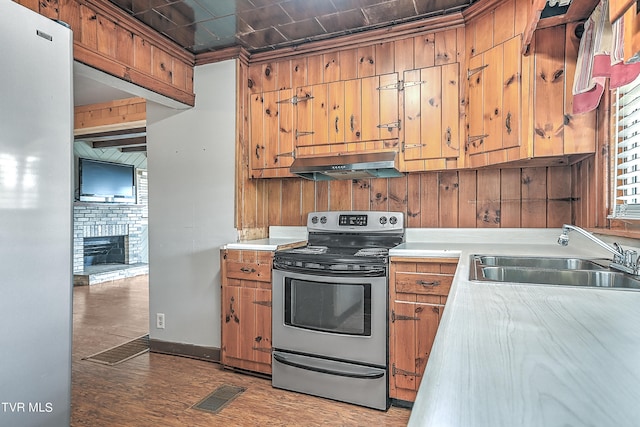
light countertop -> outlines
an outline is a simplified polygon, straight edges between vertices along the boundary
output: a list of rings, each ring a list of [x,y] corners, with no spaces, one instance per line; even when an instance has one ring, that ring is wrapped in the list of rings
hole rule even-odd
[[[273,251],[306,244],[307,236],[307,232],[306,227],[297,227],[273,226],[269,228],[269,237],[260,239],[249,240],[229,243],[224,245],[221,249],[237,249],[246,250]]]
[[[487,254],[601,258],[610,258],[610,253],[577,233],[570,233],[570,244],[565,247],[556,244],[560,229],[406,229],[406,242],[390,250],[390,257],[459,257],[459,262],[445,309],[409,422],[409,426],[448,427],[463,427],[638,426],[640,418],[640,292],[636,291],[468,281],[472,254]],[[226,244],[228,249],[275,250],[307,240],[304,227],[283,228],[270,231],[270,238]]]
[[[391,251],[392,256],[459,256],[460,260],[438,332],[410,418],[409,426],[449,427],[510,426],[639,426],[640,418],[640,291],[501,283],[469,282],[470,255],[475,254],[494,254],[548,256],[610,257],[608,252],[576,233],[571,233],[569,246],[563,247],[555,243],[560,230],[530,229],[526,230],[494,230],[490,233],[434,230],[431,236],[407,236],[407,242]]]

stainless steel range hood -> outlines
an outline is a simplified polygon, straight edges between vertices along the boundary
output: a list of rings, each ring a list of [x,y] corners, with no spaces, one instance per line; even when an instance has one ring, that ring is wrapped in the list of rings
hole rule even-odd
[[[290,168],[290,172],[301,177],[315,181],[328,180],[378,178],[399,177],[403,175],[398,169],[398,153],[391,151],[386,152],[367,153],[349,154],[336,154],[328,156],[300,157],[295,159]]]

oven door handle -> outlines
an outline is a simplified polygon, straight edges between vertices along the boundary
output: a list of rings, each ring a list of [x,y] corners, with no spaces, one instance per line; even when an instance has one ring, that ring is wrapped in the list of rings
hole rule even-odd
[[[331,375],[363,379],[375,379],[382,378],[385,374],[385,372],[378,369],[374,370],[359,372],[349,372],[308,365],[293,361],[280,354],[273,353],[273,356],[275,360],[283,364],[302,369]]]

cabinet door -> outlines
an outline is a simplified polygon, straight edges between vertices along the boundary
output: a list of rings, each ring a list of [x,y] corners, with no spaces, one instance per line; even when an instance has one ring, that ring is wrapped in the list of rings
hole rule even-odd
[[[250,164],[252,171],[259,171],[265,169],[265,159],[264,152],[265,148],[264,144],[265,120],[263,106],[263,93],[251,94],[249,107],[250,127],[250,142],[249,146],[251,151]]]
[[[295,144],[299,154],[303,156],[332,152],[361,151],[383,148],[386,140],[393,139],[397,140],[402,123],[399,118],[398,77],[397,73],[308,86],[298,88],[297,92]]]
[[[398,73],[392,73],[379,76],[379,82],[377,90],[379,95],[380,120],[378,125],[380,129],[379,139],[398,139],[401,124],[399,113],[399,97],[398,92],[399,86]]]
[[[458,63],[443,65],[414,70],[404,71],[404,161],[427,159],[458,158],[459,154],[459,118],[458,111],[459,97],[458,74]]]
[[[248,287],[230,286],[222,286],[223,314],[222,335],[223,339],[222,352],[222,360],[223,364],[270,374],[271,352],[271,290]]]
[[[444,306],[404,301],[394,301],[391,319],[391,346],[390,369],[391,373],[390,394],[392,398],[408,401],[414,401],[435,337]]]
[[[329,117],[328,122],[328,144],[335,144],[345,142],[346,138],[345,125],[345,82],[341,81],[328,83],[328,113]]]
[[[292,90],[280,90],[251,95],[249,108],[250,126],[250,162],[252,177],[262,176],[262,171],[269,169],[284,169],[280,176],[288,175],[288,169],[293,159],[293,143],[294,139],[293,128],[293,106],[291,101],[293,96]]]
[[[222,358],[221,362],[226,365],[232,363],[228,358],[238,359],[242,358],[242,343],[240,331],[240,320],[243,315],[240,304],[240,287],[232,286],[222,286]]]
[[[468,136],[466,147],[467,154],[475,154],[484,151],[483,146],[485,134],[484,131],[484,118],[483,120],[484,108],[483,104],[484,74],[483,69],[484,59],[483,55],[479,54],[470,58],[469,62],[468,79],[468,112],[467,116]]]
[[[493,151],[502,148],[502,123],[503,117],[502,102],[503,60],[503,45],[501,44],[490,49],[484,53],[483,86],[483,111],[484,133],[486,134],[482,151],[486,152]]]
[[[345,142],[352,143],[362,141],[362,134],[361,130],[362,120],[362,106],[361,102],[362,98],[362,85],[360,79],[352,79],[344,82],[345,100],[345,111],[344,115],[345,125]],[[356,151],[358,151],[358,147],[356,147]]]
[[[509,40],[504,43],[503,60],[503,72],[502,89],[503,93],[502,102],[503,117],[502,136],[502,148],[516,147],[520,145],[521,120],[522,88],[522,83],[521,38],[518,36]]]
[[[381,124],[380,111],[380,104],[379,91],[380,83],[378,75],[361,79],[362,91],[362,99],[361,103],[362,107],[362,137],[363,141],[380,140],[380,129],[379,125]]]
[[[271,365],[272,333],[272,297],[271,290],[259,289],[255,289],[252,302],[255,315],[255,332],[252,345],[254,360],[259,363]]]
[[[469,59],[468,81],[469,89],[467,153],[471,155],[520,146],[521,96],[521,62],[520,53],[521,39],[519,35]]]

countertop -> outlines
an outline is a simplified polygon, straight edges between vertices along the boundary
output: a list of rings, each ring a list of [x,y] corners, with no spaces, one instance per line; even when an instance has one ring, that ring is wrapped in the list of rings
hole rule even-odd
[[[471,254],[498,254],[548,256],[610,257],[608,252],[576,233],[570,233],[569,247],[556,244],[560,229],[499,230],[479,231],[438,229],[407,236],[407,242],[390,251],[390,256],[459,256],[460,260],[438,332],[409,421],[409,426],[449,427],[498,426],[512,427],[535,426],[640,426],[640,291],[500,283],[477,283],[468,280]]]
[[[306,227],[297,227],[273,226],[269,228],[269,237],[267,238],[233,242],[224,245],[221,249],[238,249],[247,250],[270,251],[279,250],[306,244],[307,236],[307,232]]]
[[[562,426],[628,427],[640,425],[640,292],[636,291],[469,281],[470,256],[474,254],[489,254],[600,258],[610,258],[610,253],[577,233],[570,233],[570,244],[565,247],[556,244],[561,229],[406,229],[406,242],[390,250],[391,257],[460,257],[445,309],[409,421],[409,426],[448,427],[539,427]],[[304,227],[270,228],[270,238],[226,244],[231,249],[276,250],[290,244],[300,244],[307,239]]]

